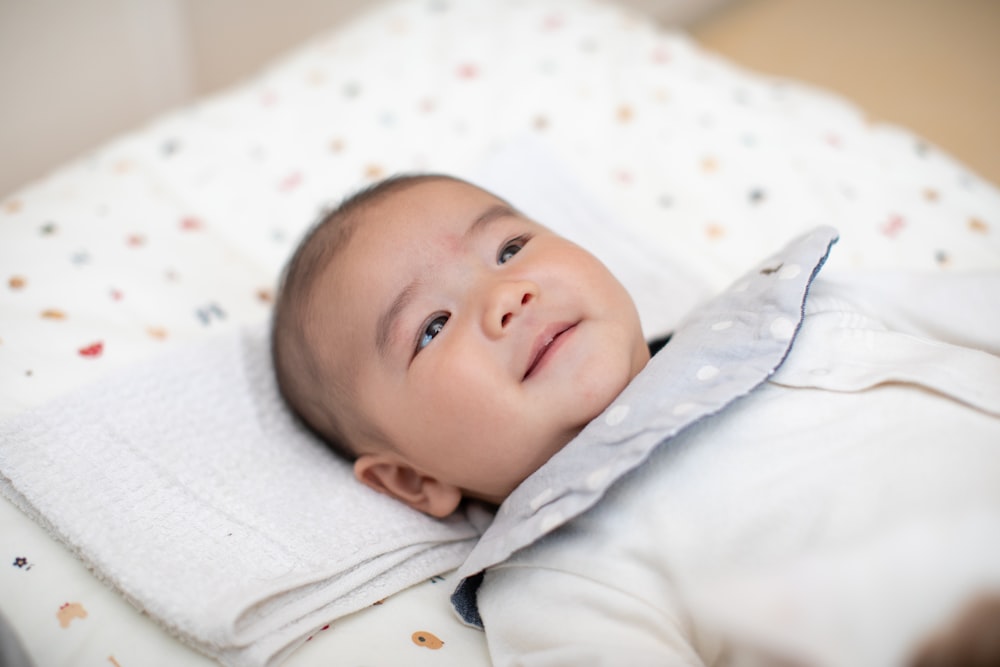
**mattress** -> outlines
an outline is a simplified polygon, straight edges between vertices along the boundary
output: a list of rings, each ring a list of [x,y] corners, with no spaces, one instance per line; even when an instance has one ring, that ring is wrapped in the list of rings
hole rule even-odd
[[[612,227],[640,248],[653,249],[688,278],[691,304],[725,285],[789,239],[823,223],[837,227],[842,239],[827,268],[841,270],[909,269],[922,272],[1000,271],[1000,195],[994,185],[906,129],[870,122],[851,102],[804,84],[761,76],[707,52],[683,34],[611,4],[593,1],[404,0],[383,5],[300,47],[242,84],[155,119],[2,199],[0,216],[0,418],[10,418],[165,351],[267,320],[281,268],[301,235],[323,211],[359,187],[397,172],[434,171],[483,180],[500,170],[512,201],[532,194],[503,157],[527,142],[547,156],[548,169],[561,171]],[[0,610],[36,665],[197,665],[215,662],[182,642],[8,500],[0,501]],[[450,609],[453,573],[444,573],[315,629],[284,662],[289,665],[337,664],[470,666],[490,664],[482,634],[461,624]]]

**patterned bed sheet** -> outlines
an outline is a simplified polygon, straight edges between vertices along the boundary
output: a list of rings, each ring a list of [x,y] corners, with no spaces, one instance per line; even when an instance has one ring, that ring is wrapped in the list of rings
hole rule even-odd
[[[827,270],[906,268],[923,271],[1000,270],[1000,196],[996,188],[935,147],[900,128],[875,125],[847,101],[800,84],[763,77],[705,52],[685,36],[610,4],[589,1],[404,0],[378,7],[350,24],[319,38],[229,91],[176,111],[85,156],[0,201],[0,417],[9,416],[172,345],[267,318],[277,275],[300,234],[328,207],[355,188],[397,171],[441,171],[470,176],[497,150],[530,135],[571,168],[575,179],[627,229],[717,290],[788,239],[822,223],[838,227],[842,241]],[[4,500],[0,504],[0,607],[37,665],[198,665],[212,662],[174,639],[90,573],[62,546]],[[483,635],[458,623],[447,604],[454,578],[448,575],[416,586],[318,632],[287,665],[488,665]]]

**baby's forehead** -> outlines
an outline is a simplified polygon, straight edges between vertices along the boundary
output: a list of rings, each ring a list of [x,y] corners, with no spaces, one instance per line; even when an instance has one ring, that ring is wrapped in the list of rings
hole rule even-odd
[[[445,176],[428,176],[401,183],[390,183],[387,189],[341,209],[326,222],[332,226],[314,239],[323,258],[321,272],[315,285],[313,302],[321,308],[331,296],[336,300],[341,289],[346,287],[353,290],[382,281],[383,273],[401,269],[423,244],[442,246],[454,245],[456,253],[461,249],[470,227],[474,227],[479,219],[495,210],[501,215],[520,216],[508,203],[486,190],[461,180]]]
[[[478,217],[494,208],[503,210],[503,214],[521,216],[510,204],[491,192],[465,181],[448,177],[433,177],[387,191],[364,203],[351,213],[345,221],[349,236],[354,236],[359,229],[380,234],[388,226],[407,231],[418,231],[422,234],[465,232],[468,227],[474,226]]]
[[[398,182],[390,182],[385,189],[369,193],[361,201],[350,202],[328,220],[336,226],[316,241],[327,248],[320,251],[326,255],[324,265],[343,268],[356,267],[348,273],[367,270],[366,262],[393,261],[393,257],[410,252],[404,243],[451,241],[457,249],[470,230],[482,226],[483,219],[511,216],[527,220],[507,202],[489,191],[457,178],[437,175],[428,175]]]

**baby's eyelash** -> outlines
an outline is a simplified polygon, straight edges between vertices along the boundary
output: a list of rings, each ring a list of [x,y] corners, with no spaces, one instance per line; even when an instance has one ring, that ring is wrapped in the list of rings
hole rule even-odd
[[[418,332],[417,340],[414,349],[414,357],[428,345],[443,329],[449,318],[448,314],[442,313],[437,313],[432,316],[422,325]]]
[[[497,257],[497,263],[502,265],[508,261],[521,250],[531,239],[531,234],[524,234],[508,240],[501,244]],[[508,251],[513,249],[513,253]]]

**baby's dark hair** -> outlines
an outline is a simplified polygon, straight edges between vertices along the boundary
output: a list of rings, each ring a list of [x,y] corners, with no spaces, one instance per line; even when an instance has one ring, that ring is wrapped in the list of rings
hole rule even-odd
[[[352,390],[349,378],[337,376],[323,365],[317,354],[316,337],[325,333],[310,330],[310,317],[316,307],[314,297],[319,278],[349,240],[356,226],[362,223],[364,210],[385,198],[406,188],[431,180],[459,180],[446,175],[434,174],[405,174],[390,177],[373,184],[348,197],[319,220],[305,235],[283,270],[272,318],[271,339],[271,353],[279,392],[289,407],[308,428],[323,440],[338,454],[351,462],[358,456],[345,432],[345,422],[349,415]]]

